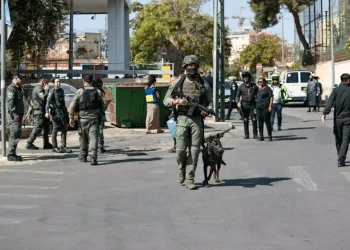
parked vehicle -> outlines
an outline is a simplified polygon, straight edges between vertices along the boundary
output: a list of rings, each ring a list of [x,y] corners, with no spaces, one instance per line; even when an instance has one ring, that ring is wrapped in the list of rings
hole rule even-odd
[[[312,73],[311,71],[286,71],[281,73],[281,84],[285,86],[286,87],[289,94],[289,99],[288,97],[287,102],[298,102],[303,104],[306,102],[307,96],[307,86],[309,79],[309,78]]]
[[[31,95],[32,91],[34,88],[38,83],[33,83],[29,84],[24,84],[23,89],[25,97],[25,112],[24,121],[26,125],[31,125],[33,122],[33,118],[31,114],[32,113],[31,104]],[[65,101],[67,109],[68,109],[72,101],[75,94],[76,94],[77,90],[76,88],[70,85],[65,83],[61,83],[61,87],[64,91],[65,95]],[[51,90],[54,86],[54,84],[53,83],[49,83],[49,87]],[[77,117],[75,119],[77,122]]]

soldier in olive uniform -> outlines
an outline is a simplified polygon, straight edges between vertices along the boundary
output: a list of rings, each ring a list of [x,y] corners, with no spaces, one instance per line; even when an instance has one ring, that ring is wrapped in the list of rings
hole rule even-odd
[[[74,115],[78,110],[79,114],[79,124],[80,146],[80,151],[79,160],[82,162],[87,162],[88,151],[90,152],[91,160],[91,165],[97,165],[98,134],[99,126],[100,122],[99,122],[102,112],[104,112],[107,106],[107,103],[103,95],[99,89],[93,87],[93,76],[85,76],[84,79],[84,87],[78,90],[69,108],[70,124],[73,128],[75,124],[74,119]]]
[[[99,124],[99,128],[98,143],[99,153],[105,153],[106,151],[104,147],[104,124],[106,120],[106,117],[105,112],[102,112],[100,117]],[[105,96],[105,92],[103,88],[103,82],[100,78],[96,78],[98,79],[95,79],[94,84],[93,82],[94,87],[99,89],[103,95],[104,96]]]
[[[47,79],[41,79],[38,85],[33,89],[32,96],[32,100],[34,112],[34,128],[32,131],[30,136],[27,141],[26,148],[30,150],[33,149],[35,150],[40,149],[33,144],[39,134],[43,131],[43,149],[51,149],[54,147],[49,142],[49,134],[50,120],[45,117],[45,111],[47,99],[49,92],[49,88]]]
[[[9,129],[10,129],[9,142],[9,152],[7,157],[9,161],[22,161],[22,157],[17,155],[16,152],[17,146],[21,136],[21,130],[22,122],[24,111],[24,106],[22,90],[23,82],[22,78],[16,75],[13,79],[12,84],[8,87],[7,92],[8,117]]]
[[[69,122],[68,113],[65,102],[65,97],[64,90],[60,87],[61,85],[60,79],[54,79],[54,89],[50,90],[46,105],[46,112],[45,117],[48,118],[52,117],[52,126],[53,124],[52,134],[51,138],[53,146],[53,152],[60,153],[71,153],[72,151],[71,149],[67,149],[66,146],[67,129]],[[61,131],[61,148],[58,148],[57,137],[58,131]]]
[[[184,57],[183,66],[185,70],[185,75],[179,79],[177,81],[174,85],[170,86],[164,99],[164,104],[168,107],[175,107],[178,122],[176,134],[177,144],[177,160],[179,167],[179,178],[178,180],[181,185],[185,184],[187,188],[191,190],[196,188],[194,182],[195,172],[197,164],[204,133],[203,129],[204,129],[203,119],[209,114],[196,108],[192,114],[189,113],[191,103],[185,98],[178,95],[180,93],[192,100],[195,99],[201,104],[205,106],[209,109],[212,109],[212,91],[208,83],[201,78],[198,73],[199,64],[196,56],[192,55]],[[189,147],[189,151],[187,155],[187,147]]]

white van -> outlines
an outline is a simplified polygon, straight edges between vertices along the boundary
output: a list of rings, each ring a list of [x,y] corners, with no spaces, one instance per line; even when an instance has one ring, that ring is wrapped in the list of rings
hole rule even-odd
[[[285,86],[288,91],[289,95],[287,102],[298,102],[303,103],[306,101],[307,95],[306,90],[307,92],[307,86],[309,79],[310,75],[314,72],[308,71],[299,71],[295,70],[297,71],[288,71],[282,72],[280,80],[281,80],[281,84]]]

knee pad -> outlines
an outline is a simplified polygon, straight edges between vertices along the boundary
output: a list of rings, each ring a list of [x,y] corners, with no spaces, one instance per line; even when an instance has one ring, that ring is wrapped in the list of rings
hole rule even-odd
[[[256,117],[252,117],[252,120],[254,123],[257,122],[257,118]]]
[[[243,119],[244,123],[249,123],[249,118],[244,117],[244,121]]]

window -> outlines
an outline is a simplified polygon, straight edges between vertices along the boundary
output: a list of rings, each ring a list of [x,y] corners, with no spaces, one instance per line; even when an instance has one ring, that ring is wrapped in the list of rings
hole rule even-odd
[[[301,82],[303,83],[307,83],[309,80],[309,78],[311,74],[311,72],[302,72],[300,73],[301,75]]]
[[[298,83],[299,81],[299,77],[298,72],[293,72],[291,73],[287,73],[286,82],[287,83]]]

